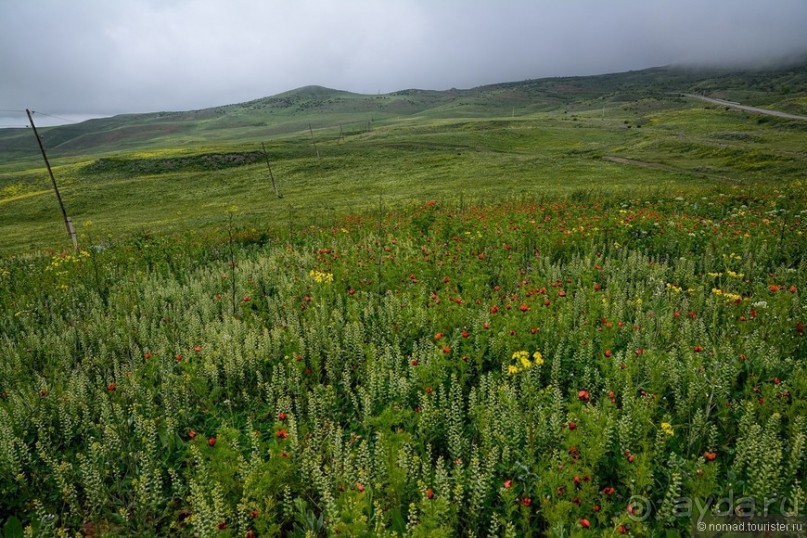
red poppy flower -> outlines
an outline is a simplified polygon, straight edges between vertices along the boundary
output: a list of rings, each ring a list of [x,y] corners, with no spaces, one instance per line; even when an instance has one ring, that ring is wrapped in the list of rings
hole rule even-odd
[[[588,402],[590,399],[590,395],[588,391],[584,390],[579,390],[578,393],[578,399],[584,402]]]
[[[579,521],[580,526],[585,529],[591,528],[590,527],[590,521],[585,518],[581,518]]]
[[[281,439],[286,439],[288,436],[288,432],[284,429],[279,429],[275,434],[276,438]]]
[[[284,412],[279,412],[278,414],[278,418],[280,421],[284,421],[288,418],[286,413]]]
[[[512,480],[505,480],[503,484],[504,489],[508,489],[512,487]]]
[[[717,456],[717,452],[711,452],[708,451],[704,452],[704,459],[709,462],[715,460]]]
[[[216,443],[216,438],[214,437],[210,437],[208,440],[208,444],[210,447],[214,447]]]
[[[115,391],[116,389],[116,384],[114,383],[110,383],[107,385],[107,389],[110,393]]]

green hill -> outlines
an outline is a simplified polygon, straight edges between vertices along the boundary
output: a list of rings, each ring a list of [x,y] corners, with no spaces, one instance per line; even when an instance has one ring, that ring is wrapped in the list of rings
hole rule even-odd
[[[591,197],[611,193],[697,192],[701,189],[803,189],[807,159],[804,145],[807,122],[769,117],[681,97],[681,93],[699,93],[797,113],[807,113],[807,64],[765,71],[696,70],[668,67],[599,76],[554,78],[497,84],[466,90],[435,91],[411,89],[380,95],[365,95],[311,86],[244,103],[192,111],[121,115],[41,130],[68,210],[85,241],[113,240],[143,234],[214,230],[223,224],[232,205],[238,206],[240,224],[260,228],[321,223],[338,214],[353,214],[410,201],[448,198],[483,203],[512,198],[555,196]],[[47,175],[30,129],[0,129],[0,254],[64,246],[65,234]],[[269,180],[264,144],[283,197],[277,198]]]
[[[650,99],[668,98],[671,93],[695,92],[799,114],[807,113],[807,63],[779,69],[736,71],[663,67],[623,73],[581,77],[548,78],[490,85],[471,89],[438,91],[410,89],[387,94],[363,95],[316,86],[309,86],[244,103],[190,111],[121,115],[69,125],[41,129],[49,151],[54,155],[66,156],[229,140],[256,140],[311,129],[330,128],[352,133],[411,117],[446,118],[492,117],[567,109],[576,110]],[[0,129],[0,151],[10,159],[26,157],[32,153],[31,134],[21,129]]]

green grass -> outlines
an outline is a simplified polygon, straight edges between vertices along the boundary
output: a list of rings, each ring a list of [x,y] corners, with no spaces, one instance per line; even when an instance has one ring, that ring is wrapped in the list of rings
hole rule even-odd
[[[46,133],[55,173],[83,248],[71,254],[53,191],[29,137],[0,166],[0,375],[0,531],[4,536],[88,534],[109,536],[308,536],[326,533],[350,536],[455,536],[478,530],[509,536],[641,535],[686,534],[693,522],[674,510],[681,498],[788,499],[776,512],[804,505],[805,453],[804,217],[807,210],[805,125],[672,98],[661,90],[675,85],[670,70],[498,86],[474,92],[401,92],[387,96],[357,96],[315,87],[235,107],[107,120]],[[277,199],[259,152],[264,141],[283,196]],[[653,517],[637,518],[629,499],[646,499]]]
[[[66,206],[78,229],[82,242],[125,238],[141,232],[178,232],[222,224],[234,204],[249,225],[262,228],[317,223],[330,215],[360,212],[384,203],[444,197],[491,202],[521,196],[568,195],[577,191],[629,192],[685,191],[728,182],[738,187],[760,183],[801,189],[807,168],[807,156],[800,146],[806,133],[795,124],[779,120],[759,122],[757,116],[696,105],[655,110],[637,117],[619,107],[585,111],[574,113],[538,113],[520,117],[446,119],[414,118],[375,127],[370,131],[340,137],[338,127],[313,131],[321,159],[316,157],[307,131],[266,140],[273,171],[284,197],[276,199],[265,162],[256,157],[251,164],[221,169],[214,156],[239,154],[255,156],[261,145],[254,142],[233,142],[130,152],[115,152],[100,156],[54,158],[54,169]],[[62,248],[68,244],[45,170],[39,162],[28,160],[0,168],[0,227],[3,231],[2,253],[20,253],[31,249]],[[610,156],[661,164],[664,168],[649,168],[607,161]],[[91,220],[95,236],[91,239],[83,229]]]
[[[741,189],[762,184],[801,191],[807,179],[806,123],[766,117],[683,99],[669,92],[702,90],[754,91],[756,104],[776,104],[776,95],[799,101],[807,92],[803,66],[770,72],[723,73],[662,68],[623,74],[530,81],[443,92],[410,90],[372,97],[311,86],[242,104],[195,111],[121,116],[41,130],[69,213],[77,225],[82,243],[123,239],[139,233],[179,232],[221,225],[234,204],[247,224],[259,228],[309,224],[337,214],[362,212],[379,204],[442,197],[489,202],[526,196],[569,195],[578,191],[633,192],[687,191],[721,184]],[[57,205],[30,130],[0,130],[0,147],[7,157],[0,165],[0,255],[68,246]],[[276,199],[260,151],[264,141],[284,197]],[[761,96],[763,89],[775,88],[775,95]],[[93,222],[93,238],[84,229],[88,222]],[[315,156],[312,133],[321,158]]]

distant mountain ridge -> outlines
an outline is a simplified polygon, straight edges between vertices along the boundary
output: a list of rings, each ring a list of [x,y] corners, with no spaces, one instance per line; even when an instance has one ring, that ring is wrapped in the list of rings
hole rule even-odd
[[[48,151],[59,156],[106,153],[152,147],[232,140],[255,140],[323,127],[339,127],[351,132],[379,122],[391,122],[403,117],[422,115],[434,118],[491,117],[507,115],[516,111],[520,115],[568,108],[593,108],[636,99],[669,98],[670,93],[699,93],[798,114],[807,114],[807,65],[806,61],[796,65],[764,70],[699,69],[670,66],[603,75],[546,78],[488,85],[470,89],[430,90],[408,89],[380,95],[359,94],[317,86],[308,86],[242,103],[186,111],[127,114],[41,129]],[[30,156],[36,149],[30,133],[23,129],[0,129],[0,152],[9,159]]]

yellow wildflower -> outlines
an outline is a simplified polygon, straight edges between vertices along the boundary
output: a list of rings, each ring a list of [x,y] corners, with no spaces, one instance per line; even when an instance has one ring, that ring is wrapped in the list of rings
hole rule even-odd
[[[662,422],[660,425],[662,432],[668,436],[673,436],[674,434],[674,430],[671,424],[667,422]]]
[[[544,362],[542,355],[539,351],[535,351],[532,357],[534,361],[534,364],[538,365],[542,365]]]
[[[333,283],[333,274],[314,270],[309,271],[309,275],[315,282],[322,283]]]

